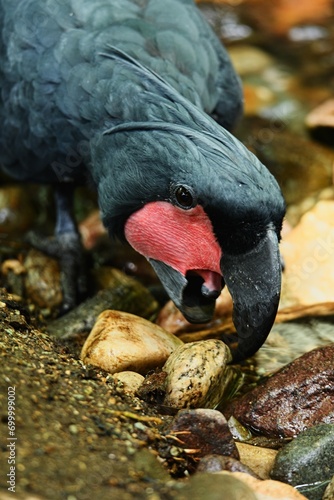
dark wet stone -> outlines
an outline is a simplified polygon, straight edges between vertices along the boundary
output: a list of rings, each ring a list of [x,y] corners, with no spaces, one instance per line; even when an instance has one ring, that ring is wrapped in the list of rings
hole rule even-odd
[[[197,472],[208,472],[210,473],[222,471],[237,472],[241,472],[246,473],[256,478],[260,477],[252,471],[249,467],[243,464],[238,460],[232,457],[225,456],[219,455],[208,455],[200,459],[197,469]]]
[[[285,482],[297,487],[298,491],[304,495],[310,500],[321,500],[325,490],[333,475],[334,471],[334,425],[330,424],[323,424],[311,428],[303,432],[292,441],[285,446],[278,452],[273,469],[271,473],[271,478],[280,481]]]
[[[334,344],[310,351],[297,359],[270,377],[266,379],[251,391],[227,405],[224,409],[224,414],[228,417],[233,416],[244,425],[261,434],[271,437],[294,437],[302,431],[319,423],[334,423]]]
[[[215,474],[215,475],[203,473],[204,474],[197,474],[190,478],[189,482],[187,483],[179,490],[177,498],[179,500],[209,500],[220,500],[224,499],[233,500],[256,500],[257,497],[250,487],[240,480],[230,476]]]
[[[239,460],[239,454],[225,418],[219,411],[208,409],[195,409],[193,410],[183,410],[178,412],[166,434],[177,436],[181,440],[182,444],[180,444],[182,448],[197,450],[196,457],[202,457],[214,454],[230,456]]]

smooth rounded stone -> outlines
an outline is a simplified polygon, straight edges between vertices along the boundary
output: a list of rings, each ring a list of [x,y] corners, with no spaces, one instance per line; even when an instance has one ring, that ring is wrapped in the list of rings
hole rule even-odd
[[[269,480],[263,480],[255,478],[242,472],[221,472],[220,474],[226,476],[228,475],[241,481],[251,488],[257,500],[273,500],[277,499],[282,500],[306,500],[306,497],[304,496],[291,486],[282,482],[268,479]]]
[[[239,75],[243,77],[247,75],[253,74],[257,75],[262,72],[269,67],[274,66],[274,61],[267,53],[260,49],[250,45],[238,45],[236,46],[231,46],[229,49],[229,54],[232,60],[234,68]]]
[[[311,428],[299,434],[294,440],[287,444],[278,452],[273,469],[270,476],[274,479],[288,483],[294,486],[310,500],[321,500],[325,490],[334,473],[334,424],[322,424]]]
[[[334,301],[334,276],[333,272],[334,266],[334,200],[321,200],[309,211],[303,215],[299,223],[282,241],[280,247],[285,264],[284,283],[285,293],[292,302],[305,305]]]
[[[274,92],[267,87],[263,85],[256,85],[248,83],[243,85],[244,103],[244,115],[252,115],[260,113],[260,111],[275,102],[275,96]]]
[[[93,328],[86,340],[81,352],[81,359],[84,363],[93,365],[112,373],[123,371],[133,371],[144,374],[151,370],[162,366],[173,351],[182,344],[181,340],[147,320],[131,314],[119,311],[107,310],[99,315]]]
[[[333,140],[334,126],[334,99],[328,99],[315,108],[306,116],[305,123],[314,137],[318,139],[332,144]]]
[[[179,346],[171,355],[162,369],[167,375],[165,382],[165,395],[163,404],[168,406],[180,408],[215,408],[220,402],[227,387],[233,376],[233,370],[226,365],[232,360],[229,348],[221,340],[204,340],[206,341],[193,342]]]
[[[52,309],[61,305],[62,301],[62,294],[60,280],[59,263],[54,259],[37,250],[33,249],[28,252],[23,264],[26,271],[24,278],[24,282],[26,293],[31,301],[41,308],[48,308]]]
[[[25,186],[17,186],[8,185],[0,187],[0,233],[15,233],[27,230],[34,222],[35,215],[32,203],[29,195]]]
[[[117,384],[119,381],[122,385],[122,386],[127,393],[135,394],[138,389],[141,385],[145,379],[143,375],[132,371],[121,371],[123,372],[114,373],[113,378]]]
[[[228,456],[238,459],[239,454],[225,418],[218,410],[202,409],[191,410],[180,410],[166,432],[168,436],[174,436],[178,437],[180,441],[178,445],[184,449],[189,449],[196,450],[196,457],[201,457],[214,454]]]
[[[330,345],[315,349],[298,358],[277,372],[250,391],[225,406],[224,413],[228,418],[232,415],[244,425],[263,435],[271,437],[294,437],[302,431],[319,423],[334,423],[334,343]]]
[[[217,474],[202,473],[191,476],[187,483],[179,487],[177,495],[177,500],[220,500],[224,499],[229,500],[259,500],[259,499],[248,485],[243,481],[234,476],[228,475],[228,473]]]
[[[231,472],[242,472],[250,475],[254,477],[259,478],[251,469],[242,463],[238,460],[232,457],[214,454],[212,455],[207,455],[200,459],[196,472],[206,472],[211,473],[224,471],[225,470]]]
[[[331,481],[326,488],[325,492],[323,496],[322,500],[334,500],[334,475]]]
[[[93,249],[104,236],[107,235],[107,231],[101,220],[100,211],[98,210],[94,210],[83,220],[82,220],[78,226],[78,229],[81,236],[82,243],[85,249],[89,250]]]
[[[228,424],[231,432],[235,440],[240,441],[238,442],[246,441],[252,438],[252,433],[235,418],[231,416],[228,421]]]
[[[240,458],[240,462],[253,471],[253,473],[261,479],[269,479],[271,470],[272,470],[275,460],[277,454],[277,450],[266,448],[259,446],[255,446],[245,443],[241,443],[237,442],[236,444],[239,454]]]

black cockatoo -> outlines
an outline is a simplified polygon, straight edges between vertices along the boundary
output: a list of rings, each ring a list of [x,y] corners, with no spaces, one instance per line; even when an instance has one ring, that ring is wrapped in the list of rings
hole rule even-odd
[[[70,208],[71,186],[90,177],[96,188],[103,221],[112,236],[124,238],[150,261],[171,299],[190,322],[207,322],[212,317],[216,300],[225,284],[232,295],[238,343],[234,351],[235,360],[250,356],[261,346],[270,331],[278,307],[281,269],[278,245],[285,208],[280,189],[271,174],[229,131],[242,113],[242,88],[226,52],[191,0],[0,0],[0,162],[8,175],[19,180],[55,184],[58,215],[53,253],[60,255],[65,272],[63,282],[65,303],[72,308],[74,301],[72,272],[78,253],[78,237]]]

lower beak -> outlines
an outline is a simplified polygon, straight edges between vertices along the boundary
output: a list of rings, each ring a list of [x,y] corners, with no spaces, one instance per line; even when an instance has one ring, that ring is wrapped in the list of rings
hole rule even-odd
[[[220,292],[220,290],[216,293],[206,289],[203,285],[203,280],[200,275],[190,274],[186,277],[181,273],[170,266],[161,261],[149,259],[149,261],[156,272],[170,298],[189,322],[194,323],[208,323],[213,317],[216,299]]]
[[[234,361],[239,361],[251,356],[262,346],[270,331],[275,319],[279,302],[281,285],[281,265],[277,235],[271,228],[256,247],[247,253],[236,255],[223,254],[221,261],[221,268],[225,281],[233,300],[233,320],[237,333],[237,345],[231,348]]]

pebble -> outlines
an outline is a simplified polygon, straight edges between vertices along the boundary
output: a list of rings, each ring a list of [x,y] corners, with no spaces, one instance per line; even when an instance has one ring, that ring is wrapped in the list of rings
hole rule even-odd
[[[119,381],[122,385],[126,393],[135,394],[137,390],[141,385],[145,379],[144,376],[143,376],[138,373],[131,371],[121,371],[123,372],[114,373],[113,378],[117,384]]]
[[[237,442],[236,444],[239,454],[240,458],[240,462],[253,471],[253,475],[254,474],[261,479],[269,479],[271,470],[272,470],[277,453],[277,451],[269,448],[265,448],[260,446],[255,446],[245,443],[241,443]]]
[[[91,332],[87,338],[81,352],[81,358],[84,363],[93,365],[112,373],[123,371],[133,371],[144,374],[153,369],[162,366],[174,349],[182,345],[182,341],[147,320],[125,312],[106,310],[100,314]]]
[[[228,417],[233,416],[244,425],[261,434],[271,437],[294,437],[304,430],[319,423],[334,423],[334,343],[330,345],[315,349],[298,358],[264,381],[252,390],[226,405],[223,413]]]
[[[329,145],[332,141],[334,124],[334,99],[329,99],[324,102],[315,108],[306,116],[305,123],[314,137],[329,143]]]
[[[267,53],[260,49],[256,47],[249,45],[243,45],[239,44],[236,46],[231,46],[229,49],[229,54],[237,73],[242,77],[252,74],[253,75],[257,75],[262,72],[269,67],[274,65],[274,61]]]
[[[187,449],[196,450],[196,457],[202,457],[215,454],[228,456],[237,459],[239,458],[239,453],[229,429],[226,419],[218,410],[202,409],[191,410],[180,410],[167,430],[166,435],[171,436],[175,436],[179,438],[178,446]]]
[[[296,489],[291,486],[279,481],[271,480],[261,480],[253,477],[248,474],[241,472],[222,472],[221,475],[228,475],[234,478],[241,480],[245,484],[249,486],[253,491],[257,500],[272,500],[276,499],[283,500],[302,500],[307,498],[299,493]]]
[[[299,434],[294,440],[287,444],[278,452],[273,469],[271,473],[271,478],[288,483],[298,488],[299,491],[306,495],[309,500],[321,500],[328,484],[331,480],[334,472],[334,424],[321,424],[313,427]]]
[[[62,301],[62,294],[60,282],[60,274],[58,262],[54,259],[37,250],[33,249],[28,252],[23,264],[26,272],[24,276],[24,282],[26,293],[32,302],[41,308],[47,308],[54,309],[61,305]]]
[[[200,473],[192,476],[187,483],[178,489],[177,500],[209,500],[221,500],[224,498],[230,500],[260,500],[246,483],[234,476],[229,475],[226,473],[218,474]]]
[[[171,407],[184,408],[215,408],[221,400],[226,389],[233,376],[233,369],[227,365],[231,360],[231,355],[228,347],[221,340],[205,340],[207,341],[192,342],[181,346],[176,349],[168,359],[162,370],[167,374],[165,381],[165,395],[163,404]]]

